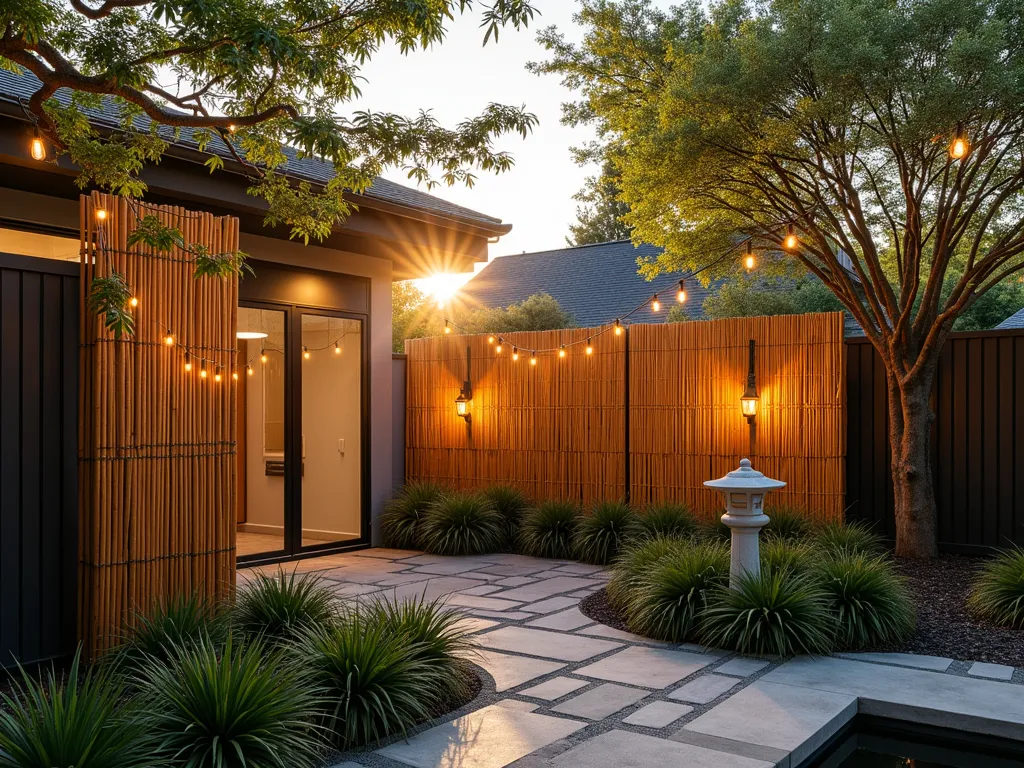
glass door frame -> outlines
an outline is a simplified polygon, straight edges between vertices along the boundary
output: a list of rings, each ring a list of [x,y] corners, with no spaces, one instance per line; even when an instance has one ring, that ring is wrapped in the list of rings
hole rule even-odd
[[[239,307],[280,311],[284,312],[285,363],[284,372],[285,423],[284,528],[284,549],[237,557],[240,567],[293,561],[347,550],[367,548],[370,544],[371,526],[370,482],[371,475],[370,444],[370,314],[330,308],[271,301],[239,299]],[[360,351],[361,355],[360,386],[360,534],[359,538],[302,547],[302,345],[301,340],[302,318],[305,314],[361,321]]]

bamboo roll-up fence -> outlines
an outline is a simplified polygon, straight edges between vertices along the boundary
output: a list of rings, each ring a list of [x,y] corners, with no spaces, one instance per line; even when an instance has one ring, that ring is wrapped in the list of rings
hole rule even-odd
[[[238,250],[239,220],[167,206],[155,206],[95,192],[81,198],[81,311],[79,635],[89,653],[100,654],[132,623],[136,612],[177,594],[194,591],[213,600],[225,596],[233,588],[235,569],[235,530],[233,516],[236,489],[234,384],[238,278],[194,277],[194,256],[178,247],[162,253],[143,245],[127,246],[128,238],[139,220],[148,214],[181,231],[186,246],[201,245],[216,253]],[[92,278],[109,276],[114,270],[123,275],[136,299],[134,333],[116,340],[88,306]],[[184,371],[184,349],[191,351],[192,372]],[[198,375],[204,357],[209,376]],[[95,214],[100,208],[107,212],[102,222]],[[169,332],[175,345],[164,343]]]
[[[569,498],[585,502],[626,497],[627,463],[630,501],[640,505],[659,500],[682,500],[701,513],[719,509],[722,501],[702,486],[704,481],[722,476],[748,454],[756,468],[789,484],[771,502],[800,504],[818,519],[842,519],[844,494],[844,359],[842,314],[825,314],[631,326],[627,337],[585,329],[502,335],[506,346],[499,356],[485,336],[445,336],[407,341],[407,479],[429,479],[460,488],[474,488],[500,481],[518,485],[536,498]],[[756,341],[756,374],[760,395],[755,448],[751,456],[749,425],[741,413],[740,398],[746,385],[749,339]],[[466,346],[472,356],[471,424],[457,417],[454,402],[465,378]],[[594,355],[584,356],[583,346],[572,347],[564,360],[549,352],[530,365],[530,348],[549,348],[594,336]],[[511,361],[512,344],[520,347],[520,362]]]
[[[587,339],[587,329],[503,334],[504,348],[499,356],[486,336],[445,336],[407,341],[407,477],[430,479],[455,487],[476,488],[500,481],[515,484],[535,498],[561,498],[584,502],[625,496],[625,468],[622,461],[625,439],[624,339],[606,333],[592,355],[582,355],[582,346],[573,347],[575,354],[562,360],[549,355],[531,366],[529,349],[557,346]],[[471,355],[472,397],[469,423],[456,416],[454,404],[466,377],[467,346]],[[520,349],[520,361],[512,362],[513,345]]]

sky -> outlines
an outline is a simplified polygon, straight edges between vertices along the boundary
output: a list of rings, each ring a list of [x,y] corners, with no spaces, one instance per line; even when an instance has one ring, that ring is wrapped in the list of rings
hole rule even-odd
[[[490,257],[564,247],[569,224],[575,220],[576,201],[571,198],[597,168],[581,168],[574,163],[569,150],[594,138],[591,127],[570,128],[561,124],[561,103],[574,99],[572,92],[562,86],[557,75],[534,75],[525,70],[526,62],[547,59],[547,53],[536,41],[537,30],[554,24],[573,42],[582,39],[582,29],[573,24],[572,16],[577,5],[573,0],[532,0],[539,13],[529,29],[519,31],[502,29],[498,42],[482,47],[483,30],[479,28],[481,7],[451,22],[447,39],[442,45],[406,56],[393,47],[381,50],[364,68],[363,98],[348,107],[354,109],[369,109],[414,115],[421,109],[430,109],[445,126],[453,126],[462,119],[479,114],[489,102],[526,106],[541,122],[524,141],[517,134],[499,139],[495,147],[512,152],[517,164],[512,171],[498,175],[480,172],[474,188],[438,186],[429,193],[513,224],[513,230],[490,248]],[[391,181],[416,186],[400,168],[384,174]]]

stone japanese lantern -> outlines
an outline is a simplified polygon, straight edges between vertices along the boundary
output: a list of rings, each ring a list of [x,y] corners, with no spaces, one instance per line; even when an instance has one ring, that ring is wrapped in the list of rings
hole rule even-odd
[[[716,480],[705,481],[704,486],[723,492],[726,512],[721,521],[731,529],[731,549],[730,588],[737,589],[739,577],[744,573],[756,575],[760,573],[759,532],[771,519],[763,513],[764,497],[768,492],[786,486],[785,482],[772,479],[753,469],[749,460],[744,457],[739,468]]]

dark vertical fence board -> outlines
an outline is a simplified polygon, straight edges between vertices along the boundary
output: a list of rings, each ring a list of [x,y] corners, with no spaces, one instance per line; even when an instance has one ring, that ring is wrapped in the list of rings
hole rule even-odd
[[[77,421],[78,279],[77,264],[0,254],[0,433],[0,666],[9,666],[16,660],[26,664],[70,654],[75,646],[77,539]]]
[[[932,431],[932,450],[940,548],[951,551],[982,552],[993,546],[1024,545],[1024,384],[1024,331],[988,331],[952,334],[944,350],[937,371],[933,400],[935,415]],[[884,367],[867,339],[848,339],[847,344],[847,391],[849,415],[847,434],[847,516],[873,524],[879,532],[891,538],[895,535]]]

